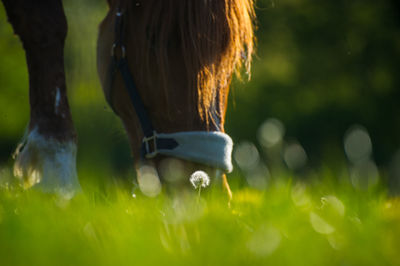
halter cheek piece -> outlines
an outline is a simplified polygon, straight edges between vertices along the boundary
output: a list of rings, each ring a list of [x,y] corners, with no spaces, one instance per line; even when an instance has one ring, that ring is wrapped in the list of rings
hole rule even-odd
[[[111,63],[109,69],[109,89],[106,98],[112,109],[117,113],[113,105],[112,92],[112,88],[117,71],[121,74],[124,83],[140,123],[144,136],[140,153],[142,160],[151,159],[160,154],[171,156],[195,162],[218,168],[227,172],[232,172],[231,156],[233,144],[231,139],[227,134],[220,132],[211,132],[201,131],[181,132],[166,134],[158,134],[152,125],[151,121],[148,116],[146,109],[142,101],[136,86],[126,58],[126,49],[123,43],[124,38],[123,21],[123,13],[120,8],[117,8],[115,23],[115,40],[111,50]],[[116,54],[119,50],[119,56]]]

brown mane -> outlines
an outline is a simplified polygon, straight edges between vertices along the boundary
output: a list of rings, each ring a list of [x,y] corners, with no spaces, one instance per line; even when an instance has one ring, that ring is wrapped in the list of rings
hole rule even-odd
[[[134,27],[126,30],[137,36],[133,42],[137,50],[135,60],[139,62],[138,83],[151,86],[154,81],[154,73],[158,73],[158,80],[162,85],[167,106],[169,93],[174,89],[174,82],[171,78],[174,65],[173,61],[179,58],[184,65],[180,74],[185,80],[188,91],[189,102],[194,103],[196,109],[203,121],[212,120],[212,106],[216,97],[218,88],[227,90],[234,72],[240,77],[240,71],[243,67],[249,76],[254,45],[253,24],[254,13],[253,0],[143,0],[141,1],[126,1],[126,7],[128,18],[127,27]],[[140,25],[135,25],[138,17],[140,15]],[[217,114],[223,119],[223,114]],[[139,9],[145,4],[146,8]]]

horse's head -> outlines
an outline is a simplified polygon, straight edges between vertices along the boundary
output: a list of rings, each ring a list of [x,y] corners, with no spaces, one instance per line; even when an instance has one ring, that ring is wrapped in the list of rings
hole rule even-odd
[[[180,132],[171,137],[179,142],[193,142],[202,149],[213,148],[211,144],[220,145],[229,145],[230,140],[222,133],[215,133],[211,140],[202,144],[200,140],[208,138],[205,132],[224,132],[224,120],[230,83],[233,73],[238,72],[243,65],[249,71],[253,47],[253,0],[149,0],[127,1],[111,0],[109,12],[100,26],[98,45],[98,71],[104,92],[109,103],[121,119],[128,134],[135,162],[139,163],[143,150],[153,153],[155,146],[152,138],[148,139],[147,148],[142,141],[146,133],[142,123],[149,123],[159,135]],[[182,161],[168,160],[188,172],[199,169],[209,170],[217,167],[212,164],[196,164],[201,161],[171,153],[172,157],[188,159]],[[166,152],[151,159],[160,171],[165,168],[162,161],[170,153]],[[128,87],[136,87],[137,94],[132,93]],[[182,131],[191,133],[181,135]],[[207,156],[213,157],[212,151]],[[177,144],[172,141],[170,146]],[[144,105],[138,109],[137,105]],[[143,115],[141,109],[145,110]]]

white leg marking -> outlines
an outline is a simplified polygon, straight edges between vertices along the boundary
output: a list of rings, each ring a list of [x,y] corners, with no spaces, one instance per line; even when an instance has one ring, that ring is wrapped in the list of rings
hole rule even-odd
[[[57,115],[59,115],[59,110],[61,98],[60,89],[58,86],[56,89],[55,101],[54,106],[56,116]]]
[[[64,142],[60,142],[53,139],[49,139],[39,134],[37,129],[33,129],[29,134],[26,139],[24,146],[20,145],[14,155],[15,156],[14,175],[22,181],[24,188],[28,188],[34,186],[45,192],[56,193],[66,198],[72,198],[76,192],[80,190],[80,185],[77,177],[76,168],[76,144],[72,141]]]

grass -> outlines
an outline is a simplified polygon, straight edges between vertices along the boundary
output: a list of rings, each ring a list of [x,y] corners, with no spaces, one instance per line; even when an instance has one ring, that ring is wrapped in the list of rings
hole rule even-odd
[[[229,207],[225,196],[217,184],[202,190],[200,202],[195,191],[173,198],[163,193],[154,199],[138,194],[135,199],[122,185],[105,185],[102,190],[94,181],[84,184],[84,192],[70,201],[32,191],[22,191],[14,186],[7,186],[3,181],[0,193],[0,251],[1,265],[400,265],[400,200],[388,199],[382,188],[377,188],[366,191],[356,190],[345,182],[340,183],[328,177],[323,181],[303,183],[287,179],[271,182],[266,190],[260,191],[234,185],[234,198]]]
[[[241,265],[400,265],[400,199],[388,198],[384,188],[377,186],[366,190],[354,188],[348,181],[348,177],[322,172],[311,182],[302,182],[279,175],[262,191],[233,183],[234,198],[229,207],[226,197],[218,186],[201,189],[201,200],[197,196],[197,192],[174,199],[170,198],[164,193],[153,199],[139,194],[134,199],[126,187],[104,181],[99,173],[119,168],[122,159],[120,147],[128,146],[114,131],[116,119],[110,111],[104,110],[104,100],[99,88],[95,66],[96,27],[106,12],[106,1],[85,6],[82,1],[63,1],[70,24],[66,49],[66,66],[71,105],[80,138],[80,161],[95,167],[102,165],[93,172],[80,172],[81,179],[101,179],[83,183],[84,193],[69,201],[32,191],[23,191],[13,185],[9,186],[9,170],[0,170],[0,266],[21,265]],[[2,77],[4,97],[0,97],[0,107],[5,115],[1,116],[1,135],[14,138],[22,132],[28,118],[26,89],[28,84],[24,55],[20,42],[12,34],[11,26],[6,22],[0,28],[0,34],[6,41],[0,43],[0,52],[7,75]],[[253,83],[235,98],[245,97],[241,109],[233,109],[228,120],[238,122],[230,127],[233,133],[245,128],[252,132],[263,115],[273,113],[289,117],[296,112],[272,96],[269,104],[261,103],[259,91],[268,91],[255,72]],[[273,81],[268,87],[276,88],[276,77],[283,80],[282,99],[294,99],[307,109],[318,99],[322,105],[344,95],[331,93],[326,97],[313,97],[307,105],[296,100],[286,81],[292,78],[278,73],[264,74],[281,68],[276,64],[287,59],[269,60],[258,63],[270,62],[267,71],[261,67],[258,74]],[[258,36],[273,36],[279,43],[268,41],[268,56],[282,53],[283,42],[272,33]],[[242,111],[256,102],[263,104],[260,108],[251,108],[257,115]],[[4,8],[0,5],[0,18],[5,22]],[[302,47],[301,43],[293,43],[289,37],[290,47]],[[259,117],[247,126],[242,123],[251,121],[247,117]],[[334,158],[336,149],[328,149],[328,154]],[[336,54],[320,48],[320,54]],[[326,90],[314,90],[318,93],[326,94]],[[350,75],[344,68],[342,76]],[[231,176],[232,180],[245,179]],[[260,59],[263,56],[260,42]],[[359,175],[365,177],[365,170]],[[270,110],[264,106],[275,107]]]

